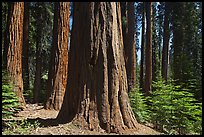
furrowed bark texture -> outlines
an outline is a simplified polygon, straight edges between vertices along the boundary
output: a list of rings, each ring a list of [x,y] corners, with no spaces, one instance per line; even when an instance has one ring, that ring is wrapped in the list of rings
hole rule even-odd
[[[68,44],[69,24],[69,11],[70,3],[68,2],[56,2],[55,5],[54,25],[53,30],[53,43],[52,47],[50,68],[48,76],[48,88],[47,86],[49,96],[45,105],[45,109],[53,109],[58,110],[61,108],[61,104],[62,104],[65,91],[67,82],[68,70]]]
[[[63,102],[62,107],[57,117],[60,122],[79,121],[82,126],[91,130],[99,130],[100,128],[104,129],[108,132],[115,132],[120,133],[127,129],[136,129],[137,123],[130,106],[127,91],[128,89],[126,73],[125,64],[123,53],[124,48],[123,46],[120,4],[113,2],[93,2],[89,3],[74,3],[74,11],[73,28],[70,51],[68,83]]]
[[[24,3],[22,2],[15,2],[11,4],[11,14],[10,18],[11,18],[8,31],[9,31],[8,43],[7,62],[7,69],[11,79],[10,79],[13,86],[14,86],[13,89],[19,98],[19,100],[23,107],[25,107],[25,101],[23,95],[23,88],[22,69],[22,53],[23,35],[23,27],[24,9]]]

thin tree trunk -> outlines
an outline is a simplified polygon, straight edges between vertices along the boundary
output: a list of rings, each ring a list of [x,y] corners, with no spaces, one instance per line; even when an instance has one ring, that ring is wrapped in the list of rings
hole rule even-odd
[[[53,42],[51,56],[51,60],[49,72],[48,77],[48,88],[47,86],[49,96],[45,105],[45,109],[52,109],[59,110],[63,101],[63,97],[65,92],[67,82],[68,70],[68,45],[69,25],[69,13],[70,3],[68,2],[59,2],[55,3],[55,9],[53,33]]]
[[[8,13],[7,17],[6,28],[4,34],[4,41],[3,56],[3,69],[7,69],[7,61],[8,63],[7,57],[9,45],[9,27],[11,20],[11,16],[13,15],[11,15],[13,11],[12,10],[14,9],[11,9],[12,2],[11,4],[9,1],[8,6]]]
[[[42,66],[41,51],[42,51],[41,46],[40,38],[38,36],[36,44],[36,70],[35,74],[34,87],[34,94],[33,92],[34,98],[33,103],[39,103],[39,95],[41,88],[41,76]],[[42,33],[39,31],[38,30],[38,34],[40,37]]]
[[[136,129],[137,123],[130,106],[127,92],[128,88],[127,81],[125,63],[123,52],[124,49],[122,35],[121,12],[119,3],[111,2],[93,2],[89,3],[74,3],[74,9],[73,30],[71,42],[70,53],[71,55],[69,61],[69,72],[68,83],[63,102],[62,107],[57,117],[60,122],[78,121],[84,128],[88,128],[91,130],[97,130],[101,128],[105,129],[108,132],[115,132],[120,133],[127,129]]]
[[[23,30],[23,26],[24,8],[24,3],[22,2],[13,2],[15,3],[11,3],[11,9],[9,25],[8,32],[8,41],[7,64],[7,69],[11,79],[10,79],[13,86],[14,86],[13,89],[19,98],[19,101],[22,105],[22,107],[25,107],[25,101],[23,95],[23,88],[22,69],[22,54]]]
[[[42,60],[41,58],[42,54],[41,56],[42,52],[42,41],[41,43],[42,39],[41,41],[42,37],[42,30],[40,21],[42,20],[42,14],[40,14],[38,20],[37,27],[36,25],[37,29],[36,45],[36,69],[35,74],[34,87],[33,94],[34,96],[33,103],[39,103],[39,95],[41,88],[41,83],[42,67]]]
[[[163,44],[162,59],[162,76],[165,81],[167,81],[168,77],[168,60],[169,56],[168,58],[169,54],[168,55],[169,47],[169,41],[170,37],[169,22],[169,15],[168,2],[165,2],[165,11],[164,26],[164,31]]]
[[[159,55],[158,46],[159,48],[158,43],[157,33],[157,29],[156,25],[157,25],[156,15],[157,17],[156,13],[157,15],[156,10],[156,5],[154,4],[152,8],[152,81],[156,81],[159,75],[159,64],[158,53]]]
[[[128,91],[129,91],[135,86],[136,82],[136,43],[135,24],[136,26],[135,22],[134,7],[134,2],[128,2],[127,6],[128,12],[128,26],[127,41],[125,48],[126,53],[125,53],[127,58],[126,63],[127,76],[128,82]]]
[[[29,80],[30,82],[29,77],[29,4],[30,4],[29,2],[25,2],[24,7],[25,11],[24,14],[24,18],[23,33],[23,70],[24,86],[24,90],[28,90],[29,88]]]
[[[146,96],[149,95],[150,91],[151,91],[152,77],[152,24],[151,20],[152,12],[152,3],[150,2],[146,2],[146,13],[147,25],[146,44],[146,60],[145,67],[146,65],[145,81],[145,94]]]
[[[143,6],[142,21],[142,33],[141,38],[142,36],[141,41],[141,58],[140,73],[140,89],[141,87],[143,92],[144,90],[144,81],[145,73],[144,75],[145,71],[145,35],[146,37],[145,32],[145,28],[146,30],[145,25],[145,4],[143,1]]]

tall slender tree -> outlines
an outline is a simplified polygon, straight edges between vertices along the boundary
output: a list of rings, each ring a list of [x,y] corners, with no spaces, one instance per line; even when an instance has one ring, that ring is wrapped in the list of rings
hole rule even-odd
[[[7,70],[9,74],[11,83],[12,83],[14,92],[16,93],[19,98],[19,102],[21,103],[22,107],[25,107],[25,101],[23,95],[23,88],[22,69],[22,54],[23,34],[23,28],[24,8],[24,2],[12,2],[9,9],[10,10],[9,13],[8,17],[10,18],[8,21],[7,36],[5,44],[9,44],[4,46],[6,50],[5,51],[6,58],[5,62]]]
[[[168,64],[169,48],[170,33],[169,22],[169,18],[170,14],[169,7],[169,3],[167,2],[165,2],[165,9],[164,26],[163,43],[162,58],[162,76],[165,81],[167,81],[168,77],[168,66],[169,62]]]
[[[127,5],[127,20],[127,28],[128,28],[126,41],[125,48],[126,64],[126,68],[128,83],[128,91],[129,91],[135,86],[136,82],[136,41],[135,24],[136,26],[135,17],[135,11],[134,2],[128,2]]]
[[[34,103],[39,103],[39,96],[41,88],[41,84],[42,70],[42,58],[41,60],[42,52],[42,32],[43,34],[42,29],[43,28],[42,23],[43,18],[42,11],[42,5],[45,3],[41,2],[37,4],[41,6],[38,7],[40,8],[35,11],[38,13],[38,17],[36,25],[37,36],[36,37],[36,59],[35,64],[36,62],[35,78],[34,83],[34,87],[33,91],[34,99],[33,98]]]
[[[23,75],[24,81],[23,79],[24,83],[24,90],[28,90],[29,88],[29,80],[30,82],[29,77],[29,8],[30,2],[25,2],[24,5],[24,11],[25,9],[24,16],[23,32],[23,60],[22,58],[23,63],[22,61],[23,67]]]
[[[115,132],[120,133],[127,129],[136,129],[137,122],[131,109],[129,102],[127,90],[128,90],[124,56],[123,53],[124,47],[123,47],[121,15],[120,4],[113,2],[93,2],[89,3],[74,3],[73,29],[71,39],[70,55],[68,75],[68,83],[61,109],[56,119],[61,122],[67,122],[73,120],[79,121],[82,126],[94,130],[101,128],[105,129],[108,132]]]
[[[3,69],[6,70],[7,68],[7,64],[8,60],[7,62],[7,57],[9,46],[8,47],[9,43],[9,27],[11,20],[11,15],[12,17],[11,13],[12,13],[11,7],[12,3],[8,3],[8,6],[6,20],[6,24],[4,33],[4,37],[3,52],[3,60],[2,65],[3,63]]]
[[[145,72],[146,70],[145,77],[145,94],[146,96],[149,95],[149,94],[151,90],[152,78],[152,20],[151,22],[152,14],[152,3],[150,2],[146,2],[146,17],[147,21],[146,36],[146,49],[145,60],[146,58],[145,63],[146,61],[145,65],[146,67]]]
[[[141,42],[141,57],[140,72],[140,89],[141,87],[144,92],[144,86],[145,70],[145,44],[146,46],[145,39],[146,41],[145,35],[146,37],[145,30],[146,29],[145,26],[146,26],[145,23],[145,16],[146,18],[145,13],[145,2],[143,2],[142,5],[142,27]]]
[[[62,102],[66,87],[67,82],[68,70],[68,46],[69,26],[69,13],[70,3],[68,2],[56,2],[55,5],[54,14],[53,35],[53,43],[51,51],[51,58],[49,71],[48,78],[48,87],[47,85],[48,93],[47,91],[48,97],[45,106],[46,109],[52,109],[59,110],[61,107]]]
[[[156,81],[158,76],[159,76],[159,70],[160,72],[159,65],[159,42],[157,32],[158,29],[157,28],[158,21],[157,18],[157,3],[153,3],[152,6],[152,81]]]

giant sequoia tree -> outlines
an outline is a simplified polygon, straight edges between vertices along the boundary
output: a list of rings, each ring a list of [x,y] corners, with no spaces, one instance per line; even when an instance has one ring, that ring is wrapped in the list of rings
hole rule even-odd
[[[5,42],[6,45],[4,45],[4,54],[6,57],[4,62],[10,76],[10,80],[13,86],[13,89],[19,98],[20,104],[21,102],[23,107],[25,105],[25,101],[23,95],[23,88],[22,69],[22,54],[23,34],[23,27],[24,7],[24,3],[22,2],[15,2],[13,3],[9,3],[11,4],[9,7],[8,21],[8,26],[6,31],[7,31]]]
[[[79,121],[82,126],[94,130],[101,128],[105,129],[108,132],[122,132],[127,129],[136,129],[137,123],[130,106],[127,92],[128,88],[124,57],[123,52],[124,48],[123,45],[121,17],[121,12],[119,3],[111,2],[93,2],[89,3],[74,3],[73,27],[71,41],[68,76],[68,81],[63,103],[60,111],[56,119],[61,122],[68,122],[72,120]]]
[[[67,82],[67,78],[68,72],[67,74],[68,68],[68,44],[69,24],[69,8],[70,3],[68,2],[59,2],[55,3],[54,21],[53,34],[53,42],[51,54],[51,58],[49,71],[48,78],[48,84],[47,88],[48,92],[48,98],[46,103],[45,106],[46,109],[54,109],[59,110],[61,107],[62,102]]]

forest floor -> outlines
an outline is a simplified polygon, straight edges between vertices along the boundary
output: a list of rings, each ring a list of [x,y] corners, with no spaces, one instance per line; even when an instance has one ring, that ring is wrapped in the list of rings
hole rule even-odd
[[[14,120],[19,120],[26,119],[29,121],[41,121],[42,124],[44,120],[44,124],[42,125],[40,125],[36,128],[34,128],[28,132],[28,134],[35,135],[118,135],[115,133],[107,133],[103,130],[99,131],[92,131],[84,129],[81,128],[80,125],[72,122],[70,122],[66,124],[58,124],[56,125],[52,124],[52,121],[56,118],[59,111],[51,110],[47,110],[43,109],[43,106],[35,104],[27,104],[25,109],[16,114],[16,116]],[[123,133],[127,135],[133,134],[136,135],[159,135],[163,133],[158,132],[147,126],[145,126],[140,124],[138,125],[139,129],[139,130],[133,132],[129,132]]]

